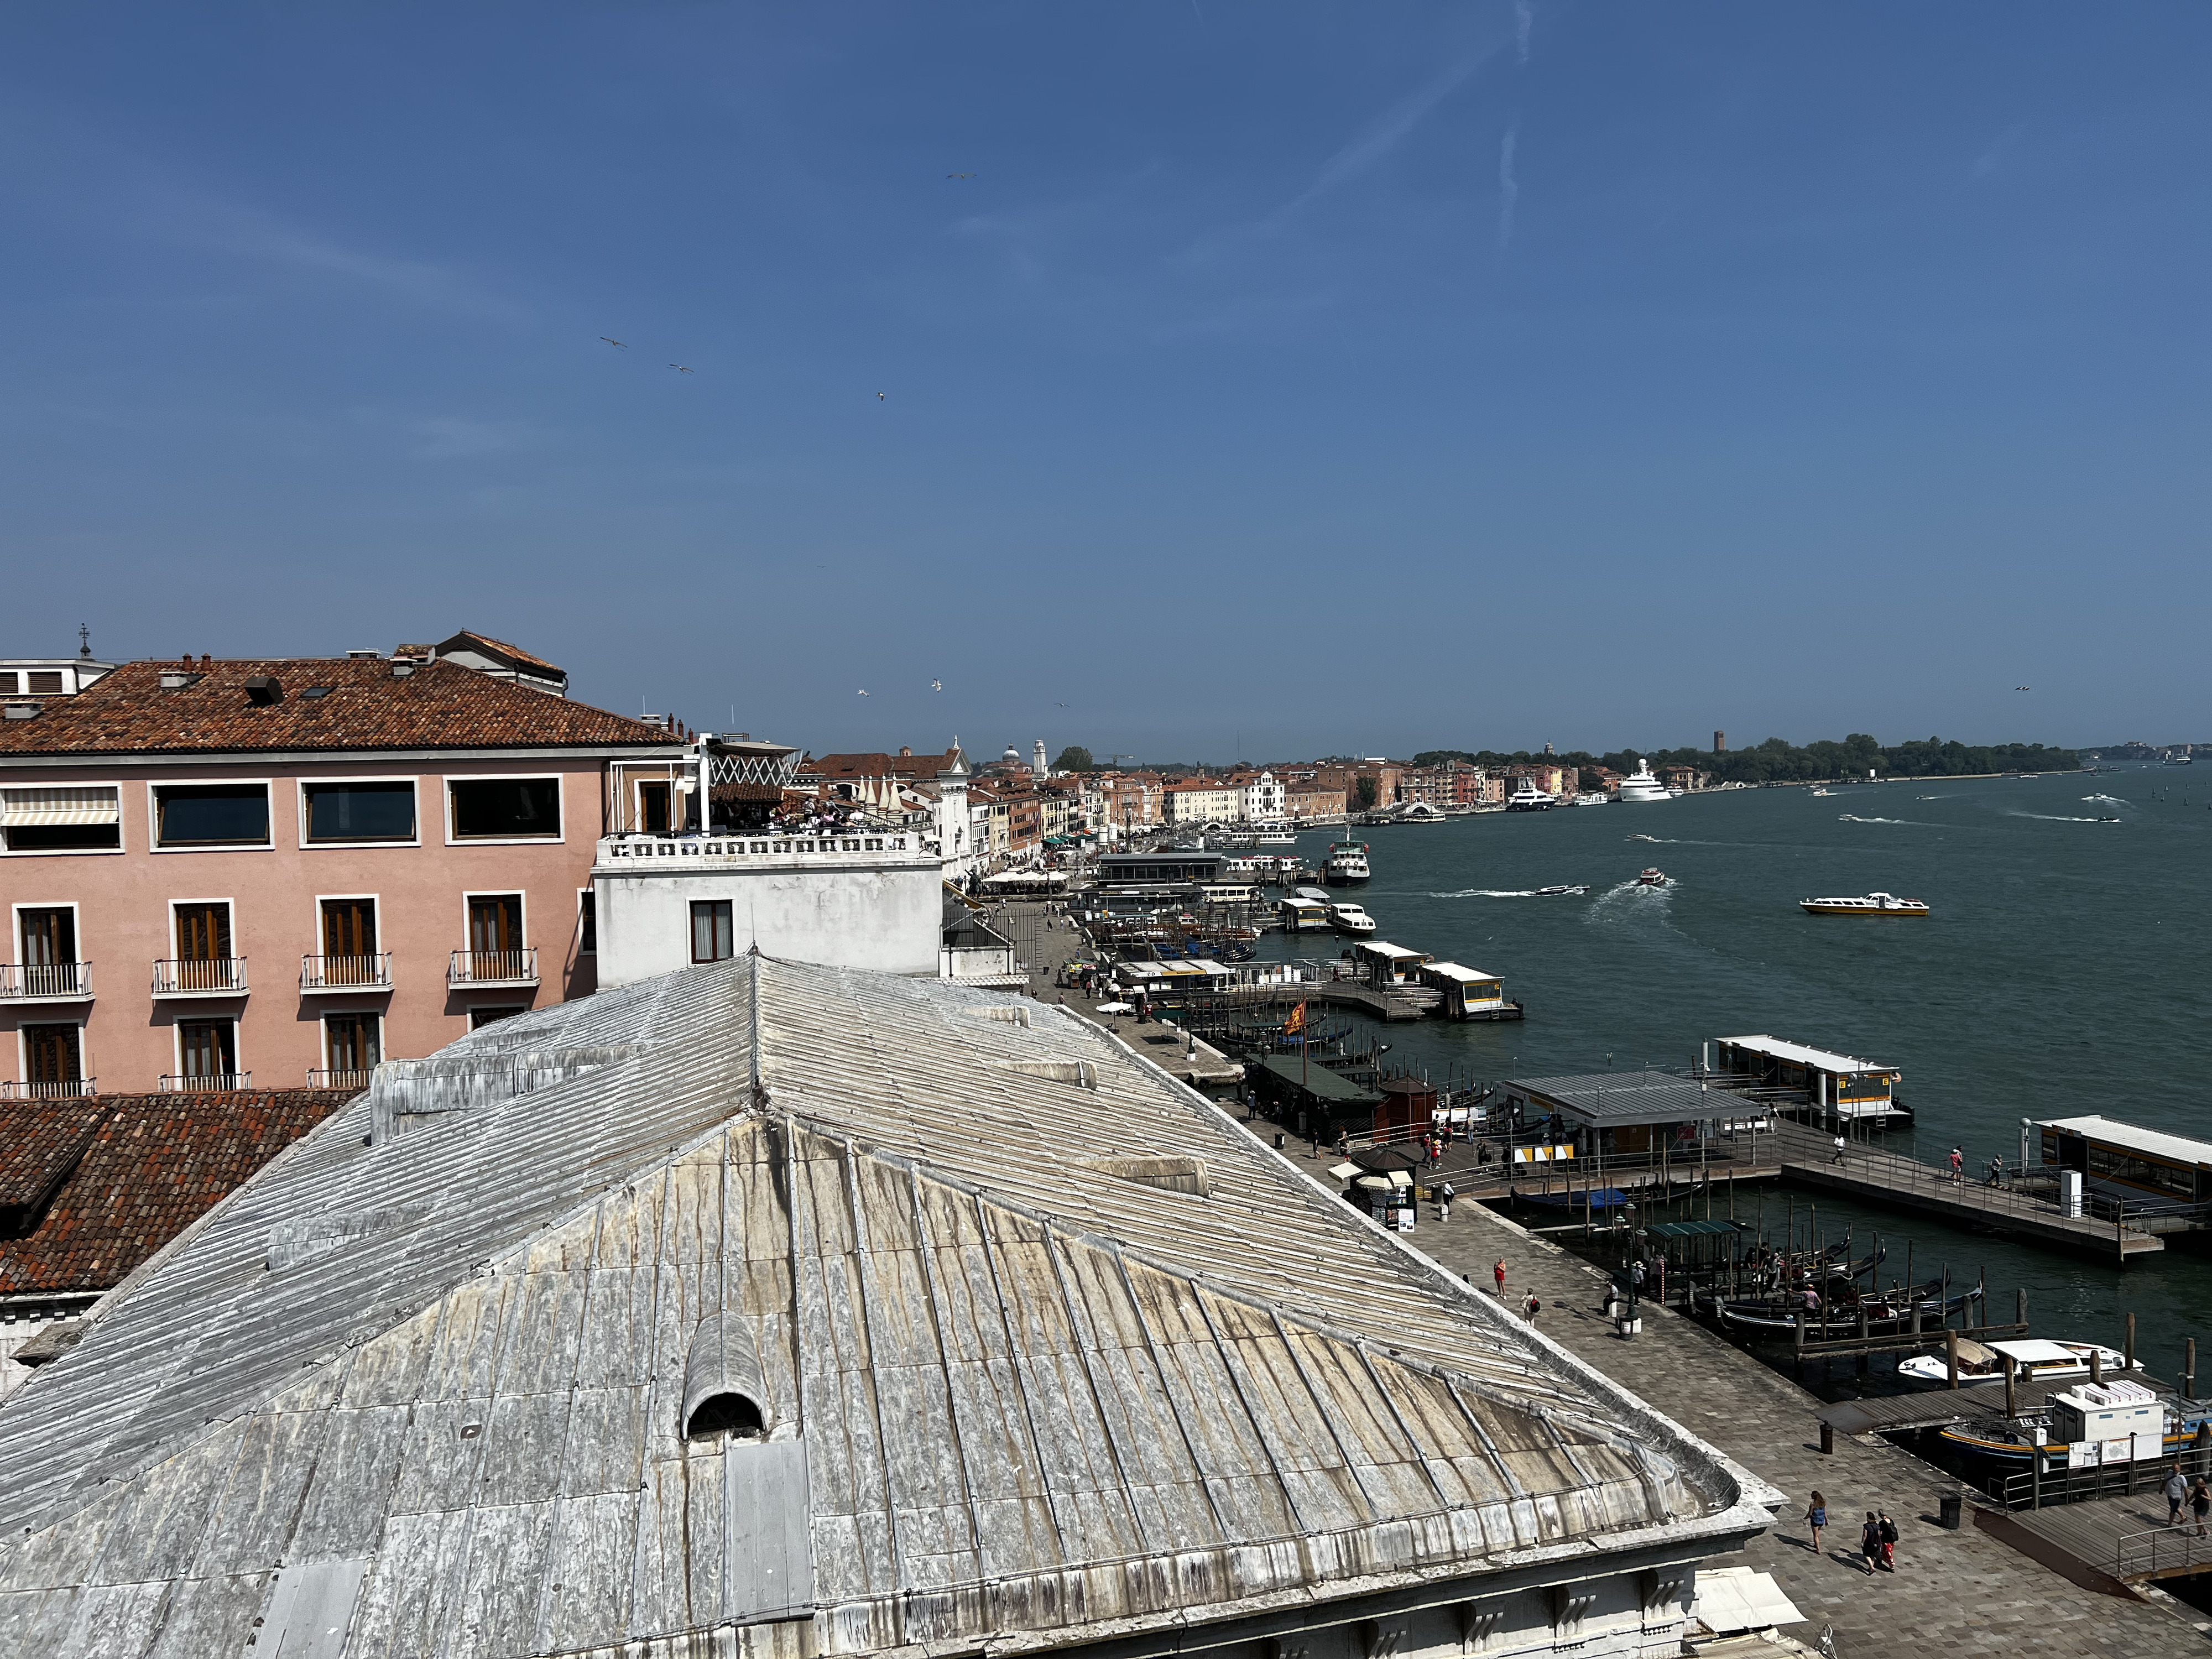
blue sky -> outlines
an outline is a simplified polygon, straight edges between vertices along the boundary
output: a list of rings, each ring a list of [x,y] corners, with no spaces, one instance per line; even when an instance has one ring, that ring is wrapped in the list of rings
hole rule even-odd
[[[0,19],[0,527],[8,557],[1,652],[62,652],[85,620],[106,654],[311,654],[483,629],[562,661],[587,699],[830,748],[1046,741],[1158,758],[1692,743],[1843,734],[2064,741],[2212,738],[2203,708],[2212,13],[2197,6],[1311,6],[1120,0],[1111,6],[15,7]]]

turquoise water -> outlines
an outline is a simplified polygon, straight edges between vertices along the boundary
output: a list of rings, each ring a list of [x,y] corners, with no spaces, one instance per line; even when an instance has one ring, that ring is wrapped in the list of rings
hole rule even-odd
[[[2091,775],[1842,787],[1825,799],[1801,788],[1720,792],[1655,804],[1484,816],[1433,826],[1364,830],[1375,878],[1360,896],[1386,939],[1498,974],[1528,1012],[1521,1024],[1390,1026],[1391,1060],[1480,1079],[1689,1064],[1711,1037],[1765,1032],[1899,1066],[1925,1155],[1963,1145],[1969,1167],[2019,1156],[2021,1118],[2099,1114],[2212,1139],[2201,1046],[2207,1022],[2207,929],[2212,896],[2212,771],[2152,767]],[[1822,1221],[1850,1219],[1925,1260],[1988,1273],[1993,1304],[2008,1318],[2014,1285],[2027,1285],[2038,1334],[2118,1340],[2122,1311],[2136,1311],[2142,1351],[2162,1375],[2177,1370],[2182,1337],[2198,1336],[2212,1377],[2212,1261],[2185,1247],[2125,1271],[1820,1199]],[[1806,916],[1798,898],[1881,890],[1930,903],[1928,920]],[[1334,954],[1340,941],[1309,934],[1294,943],[1271,936],[1269,954]],[[1587,883],[1587,896],[1533,896],[1541,885]],[[1646,865],[1673,878],[1663,890],[1633,884]],[[1330,836],[1302,836],[1300,851],[1316,857]]]

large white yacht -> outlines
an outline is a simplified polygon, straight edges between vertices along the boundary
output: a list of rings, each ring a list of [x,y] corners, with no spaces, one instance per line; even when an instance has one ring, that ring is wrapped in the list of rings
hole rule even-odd
[[[1531,779],[1524,775],[1507,799],[1505,807],[1508,811],[1545,811],[1556,804],[1556,797],[1536,788]]]
[[[1672,797],[1664,785],[1650,770],[1647,761],[1639,760],[1637,770],[1622,780],[1618,793],[1618,799],[1624,804],[1644,803],[1667,800]]]
[[[1365,884],[1370,878],[1366,844],[1348,839],[1330,844],[1323,872],[1323,882],[1329,886],[1345,886]]]

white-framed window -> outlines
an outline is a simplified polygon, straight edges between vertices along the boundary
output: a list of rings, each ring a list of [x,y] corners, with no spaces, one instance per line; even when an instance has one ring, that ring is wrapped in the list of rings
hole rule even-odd
[[[0,788],[0,853],[13,856],[122,852],[118,782],[94,782],[63,785],[9,785]]]
[[[469,891],[463,894],[464,916],[468,950],[472,953],[518,952],[526,948],[526,896],[520,890],[504,891]]]
[[[449,775],[445,780],[447,844],[495,844],[536,842],[558,842],[564,840],[562,778],[556,775]]]
[[[263,850],[273,848],[270,812],[270,779],[264,778],[149,784],[149,845],[155,852]]]
[[[303,848],[356,848],[375,846],[419,846],[421,842],[419,778],[379,776],[354,778],[303,778],[299,781],[300,845]]]
[[[61,1095],[76,1092],[71,1086],[94,1075],[88,1066],[85,1043],[86,1017],[59,1015],[23,1023],[17,1027],[18,1061],[17,1077],[34,1093],[46,1092]]]
[[[371,1008],[326,1013],[321,1020],[324,1068],[326,1076],[342,1075],[350,1079],[362,1079],[381,1062],[383,1015]]]
[[[208,1087],[228,1087],[244,1073],[239,1054],[239,1021],[233,1016],[222,1015],[178,1019],[172,1027],[175,1056],[174,1076],[186,1086],[195,1084]]]
[[[81,962],[78,906],[75,901],[23,902],[12,904],[14,960],[24,968],[59,969]]]

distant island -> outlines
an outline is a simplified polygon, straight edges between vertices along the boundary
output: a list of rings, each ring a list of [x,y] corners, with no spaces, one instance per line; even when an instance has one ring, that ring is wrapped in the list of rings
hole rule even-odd
[[[1414,755],[1413,765],[1426,766],[1457,760],[1486,767],[1554,762],[1627,774],[1643,762],[1656,769],[1678,765],[1693,769],[1717,782],[1819,781],[1869,775],[1941,776],[2080,769],[2082,761],[2075,750],[2033,744],[1972,745],[1936,737],[1886,746],[1871,735],[1863,733],[1798,746],[1772,737],[1753,747],[1716,753],[1699,748],[1616,751],[1600,757],[1577,750],[1560,755],[1433,750]]]

